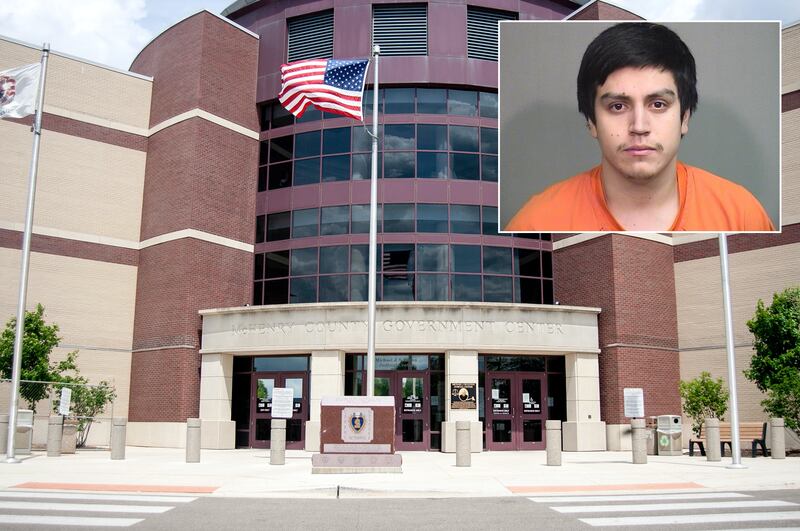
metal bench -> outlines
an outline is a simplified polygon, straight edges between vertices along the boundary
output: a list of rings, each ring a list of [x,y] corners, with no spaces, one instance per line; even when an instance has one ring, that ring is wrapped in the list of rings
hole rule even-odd
[[[766,440],[767,422],[741,422],[739,425],[739,436],[740,442],[745,443],[750,442],[751,446],[752,458],[757,456],[758,448],[760,445],[763,456],[768,456],[768,451],[766,447]],[[721,455],[725,456],[725,447],[732,449],[731,423],[720,422],[720,445]],[[706,456],[704,444],[707,437],[706,434],[705,425],[702,426],[699,439],[689,439],[689,455],[693,457],[695,444],[697,445],[702,456]]]

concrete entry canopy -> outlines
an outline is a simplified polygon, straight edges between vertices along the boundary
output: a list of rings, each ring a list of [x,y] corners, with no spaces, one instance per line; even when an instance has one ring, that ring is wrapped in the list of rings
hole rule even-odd
[[[447,381],[478,382],[478,354],[564,355],[566,364],[567,420],[564,424],[564,450],[605,450],[605,426],[600,420],[597,308],[563,306],[472,303],[401,303],[385,302],[377,304],[376,349],[378,353],[444,353],[447,361],[445,368]],[[203,318],[200,414],[204,424],[203,445],[209,448],[234,448],[235,428],[231,415],[233,356],[311,354],[310,420],[306,424],[306,450],[317,451],[319,443],[320,398],[324,396],[344,394],[344,354],[365,352],[367,340],[366,303],[328,303],[210,309],[199,312]],[[442,451],[454,450],[454,425],[456,420],[473,421],[473,451],[480,451],[481,431],[477,410],[452,410],[448,408],[442,430]]]

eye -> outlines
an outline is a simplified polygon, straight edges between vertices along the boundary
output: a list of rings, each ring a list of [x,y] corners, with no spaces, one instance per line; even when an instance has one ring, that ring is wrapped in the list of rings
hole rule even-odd
[[[652,103],[653,108],[657,110],[663,110],[667,108],[668,106],[667,102],[659,100],[657,100]]]
[[[625,105],[624,104],[619,102],[616,102],[609,105],[609,110],[613,112],[620,112],[624,110],[625,109]]]

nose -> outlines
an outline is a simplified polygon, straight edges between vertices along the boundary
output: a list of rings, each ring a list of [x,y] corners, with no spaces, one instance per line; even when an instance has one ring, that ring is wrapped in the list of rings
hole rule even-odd
[[[645,107],[640,105],[635,105],[630,115],[629,132],[634,135],[645,135],[649,133],[649,120]]]

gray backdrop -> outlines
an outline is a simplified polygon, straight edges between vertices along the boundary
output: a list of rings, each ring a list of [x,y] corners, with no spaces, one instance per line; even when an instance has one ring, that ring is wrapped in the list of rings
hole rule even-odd
[[[576,82],[579,65],[585,48],[596,35],[615,23],[605,22],[521,22],[500,22],[499,96],[500,174],[499,216],[501,229],[531,195],[541,191],[551,184],[591,168],[600,162],[599,146],[586,130],[584,117],[577,111]],[[772,22],[688,22],[664,24],[678,33],[694,54],[697,67],[699,100],[697,110],[681,143],[679,159],[741,184],[757,197],[779,231],[780,191],[780,96],[779,77],[780,24]]]

